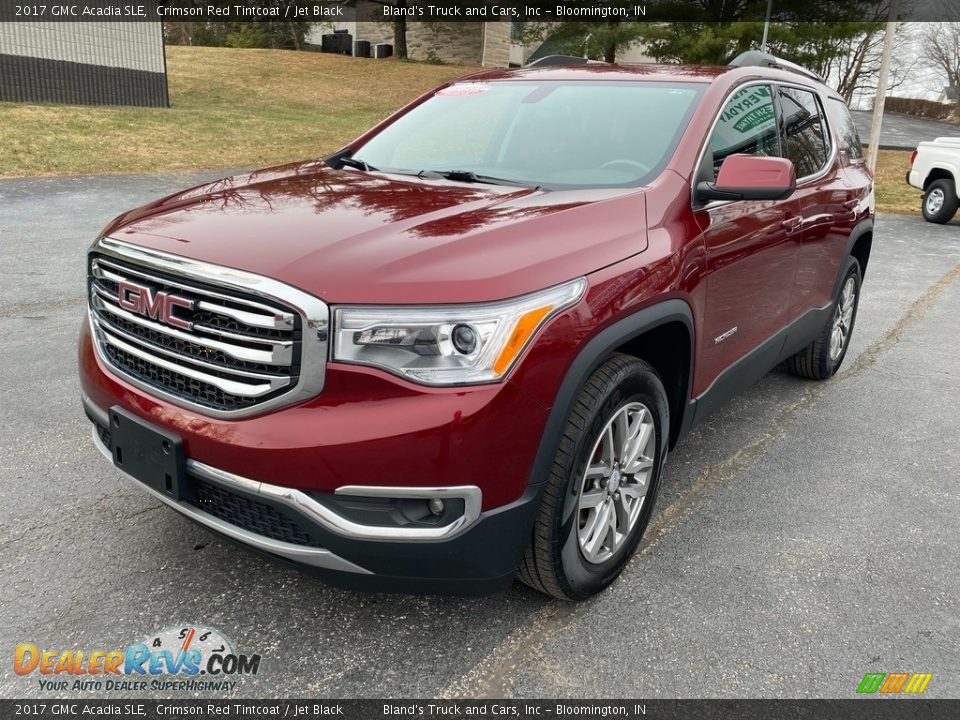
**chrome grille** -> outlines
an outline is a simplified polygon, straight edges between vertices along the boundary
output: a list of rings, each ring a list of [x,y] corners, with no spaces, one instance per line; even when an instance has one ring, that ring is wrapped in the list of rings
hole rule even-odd
[[[130,382],[181,405],[198,408],[208,414],[227,416],[252,414],[268,407],[300,400],[321,390],[326,353],[328,310],[324,303],[282,283],[239,271],[137,248],[109,239],[101,239],[90,254],[88,271],[90,319],[100,359]],[[131,306],[130,298],[142,295],[150,308]],[[163,301],[168,296],[177,298],[178,305],[163,312]],[[269,298],[246,287],[260,291],[266,287],[274,292]],[[134,285],[132,297],[129,284],[121,298],[121,282]],[[299,303],[281,302],[285,292]]]

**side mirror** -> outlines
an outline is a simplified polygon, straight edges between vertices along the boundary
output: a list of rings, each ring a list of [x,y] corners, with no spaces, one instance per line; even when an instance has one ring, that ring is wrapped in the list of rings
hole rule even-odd
[[[696,189],[696,196],[699,201],[722,200],[732,201],[739,200],[776,200],[788,197],[796,188],[796,178],[793,163],[785,158],[739,154],[727,156],[721,166],[715,183],[699,182]]]

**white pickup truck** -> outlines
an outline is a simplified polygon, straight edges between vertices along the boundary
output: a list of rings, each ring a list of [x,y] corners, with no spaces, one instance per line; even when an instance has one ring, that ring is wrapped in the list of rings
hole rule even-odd
[[[911,156],[911,167],[906,179],[910,185],[923,190],[922,214],[927,221],[941,224],[949,222],[955,215],[960,204],[957,193],[956,182],[960,177],[960,137],[941,137],[931,141],[921,142]]]

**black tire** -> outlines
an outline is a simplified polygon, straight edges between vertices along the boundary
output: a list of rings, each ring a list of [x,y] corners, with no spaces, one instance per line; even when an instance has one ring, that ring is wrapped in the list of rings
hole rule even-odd
[[[954,180],[948,179],[940,179],[931,183],[924,192],[922,203],[922,211],[924,219],[931,223],[944,224],[952,220],[960,206],[960,200],[957,196]]]
[[[586,382],[574,404],[560,440],[559,448],[546,484],[531,540],[518,573],[519,579],[530,587],[562,600],[581,600],[600,592],[617,578],[636,549],[652,514],[669,437],[669,405],[663,385],[655,370],[645,362],[627,355],[615,354],[595,371]],[[610,557],[602,563],[587,562],[577,536],[581,511],[578,502],[586,470],[602,432],[614,416],[639,402],[649,414],[653,434],[653,461],[646,484],[646,494],[632,527]]]
[[[827,380],[836,373],[845,357],[854,328],[859,300],[861,284],[861,272],[858,261],[851,256],[847,258],[843,278],[838,295],[835,299],[827,321],[816,339],[809,345],[786,361],[786,367],[792,374],[809,379],[820,380]],[[831,338],[844,295],[844,289],[852,278],[854,291],[852,312],[841,349],[835,357],[831,351]]]

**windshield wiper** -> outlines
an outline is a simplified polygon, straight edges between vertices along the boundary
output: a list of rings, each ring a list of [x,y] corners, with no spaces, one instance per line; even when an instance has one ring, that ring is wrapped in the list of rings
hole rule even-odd
[[[473,171],[459,170],[438,171],[434,170],[424,170],[417,174],[420,177],[441,177],[449,180],[461,182],[526,187],[535,188],[540,187],[534,184],[512,179],[502,178],[474,173]]]
[[[375,171],[378,169],[358,158],[354,158],[350,156],[344,156],[339,158],[340,166],[347,166],[367,172]]]

